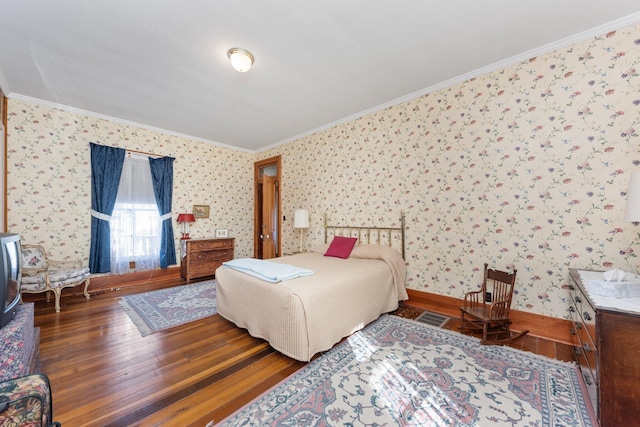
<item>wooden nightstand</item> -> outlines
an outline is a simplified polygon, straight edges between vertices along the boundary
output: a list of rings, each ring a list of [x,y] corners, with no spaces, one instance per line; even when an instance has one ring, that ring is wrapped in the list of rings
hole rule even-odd
[[[229,261],[234,258],[234,238],[217,238],[215,239],[192,239],[184,241],[182,250],[181,269],[181,277],[188,281],[194,278],[213,276],[217,268],[221,266],[223,262]]]

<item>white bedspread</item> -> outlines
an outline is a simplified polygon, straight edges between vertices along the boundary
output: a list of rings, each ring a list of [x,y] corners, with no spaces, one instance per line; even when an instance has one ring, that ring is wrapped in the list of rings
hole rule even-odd
[[[309,276],[315,273],[311,270],[287,264],[278,263],[270,261],[252,258],[238,258],[222,264],[236,270],[270,282],[275,283],[292,279],[299,277]]]
[[[276,285],[223,266],[216,270],[217,293],[217,306],[219,314],[239,326],[248,330],[252,336],[265,339],[277,350],[298,360],[309,361],[316,353],[328,350],[343,338],[362,328],[382,314],[396,309],[399,301],[408,299],[405,286],[406,274],[405,262],[397,251],[385,246],[373,245],[357,245],[348,260],[323,256],[326,246],[318,248],[318,252],[305,253],[269,260],[276,263],[290,264],[314,271],[314,275],[287,280]]]

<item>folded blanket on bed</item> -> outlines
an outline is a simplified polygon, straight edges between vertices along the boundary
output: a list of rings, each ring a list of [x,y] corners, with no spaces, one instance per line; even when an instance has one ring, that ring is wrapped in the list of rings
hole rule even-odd
[[[300,277],[314,275],[313,271],[308,269],[302,268],[287,264],[283,264],[252,258],[240,258],[223,263],[224,266],[231,268],[269,282],[275,283]]]

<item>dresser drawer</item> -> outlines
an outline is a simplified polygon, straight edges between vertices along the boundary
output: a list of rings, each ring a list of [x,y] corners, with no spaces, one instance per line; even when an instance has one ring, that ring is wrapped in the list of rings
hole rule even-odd
[[[204,251],[192,252],[190,255],[190,263],[209,262],[215,260],[222,260],[227,261],[233,259],[233,249],[222,249],[224,250],[208,251]]]
[[[574,331],[577,339],[574,345],[574,350],[576,354],[578,363],[583,367],[588,368],[591,372],[591,376],[594,382],[597,382],[597,363],[598,357],[597,350],[586,331],[583,323],[578,322],[574,322]]]
[[[200,277],[211,276],[215,274],[216,269],[222,265],[226,260],[212,260],[214,261],[199,263],[194,263],[190,265],[189,273],[191,277]]]
[[[580,366],[585,382],[586,386],[597,386],[597,382],[596,379],[597,377],[595,365],[591,364],[595,361],[590,357],[595,355],[595,352],[592,351],[588,352],[580,347],[574,347],[574,349],[576,360]]]
[[[574,296],[575,308],[580,317],[584,326],[583,333],[588,335],[591,344],[595,346],[596,340],[596,311],[591,305],[588,298],[584,296],[580,291]],[[587,340],[583,340],[584,343]]]
[[[222,240],[210,239],[212,240],[192,241],[187,244],[190,252],[215,250],[218,249],[233,248],[233,239],[220,239]]]
[[[593,371],[592,376],[594,380],[598,377],[595,374],[597,366],[597,349],[587,330],[587,328],[575,305],[571,305],[570,309],[572,324],[571,334],[577,361],[580,365]]]
[[[575,285],[571,285],[570,296],[570,305],[569,309],[574,326],[574,331],[579,337],[582,345],[586,344],[597,350],[596,329],[596,319],[595,310],[591,305],[588,298],[584,295],[579,287]]]
[[[593,408],[595,409],[598,407],[597,402],[598,393],[597,370],[595,365],[590,365],[586,354],[582,348],[574,347],[575,356],[580,368],[581,373]],[[592,352],[593,355],[596,355]]]

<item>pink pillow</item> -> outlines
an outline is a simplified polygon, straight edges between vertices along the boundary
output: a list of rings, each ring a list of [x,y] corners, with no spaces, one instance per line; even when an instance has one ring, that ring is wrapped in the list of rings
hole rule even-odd
[[[348,258],[354,246],[357,241],[357,238],[346,237],[340,236],[335,236],[324,256],[329,256],[341,258],[345,259]]]

